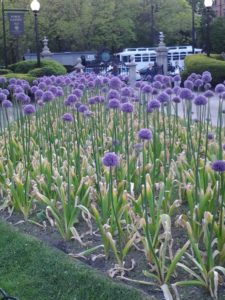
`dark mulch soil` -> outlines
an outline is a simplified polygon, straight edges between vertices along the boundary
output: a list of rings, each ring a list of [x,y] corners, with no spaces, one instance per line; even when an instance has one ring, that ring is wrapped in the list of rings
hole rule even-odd
[[[15,213],[10,217],[6,211],[0,212],[0,219],[6,220],[20,231],[31,235],[42,241],[49,246],[57,248],[67,254],[77,254],[87,249],[101,244],[101,238],[97,233],[91,236],[89,235],[85,236],[82,240],[89,243],[86,249],[76,241],[64,241],[55,228],[48,226],[44,229],[30,222],[24,222],[22,216]],[[144,254],[137,250],[132,249],[127,256],[125,266],[129,268],[131,265],[131,257],[135,260],[136,264],[134,269],[125,275],[133,279],[148,281],[148,279],[143,275],[142,270],[147,270],[149,269],[144,258]],[[105,274],[107,274],[108,270],[114,267],[115,261],[112,253],[108,260],[101,258],[97,258],[96,260],[92,260],[93,256],[104,252],[100,249],[99,249],[85,259],[81,258],[76,258],[84,263],[100,271]],[[178,288],[181,300],[188,300],[199,299],[210,300],[211,298],[206,290],[196,287]],[[162,293],[158,287],[141,285],[124,281],[126,283],[132,285],[148,294],[148,295],[155,296],[156,299],[163,300],[164,298]],[[184,244],[187,239],[182,229],[175,227],[173,228],[174,248],[174,252]],[[82,221],[75,226],[80,235],[88,230],[87,226]],[[225,300],[225,281],[219,291],[219,300]],[[176,278],[180,279],[178,280],[188,279],[187,274],[180,270],[179,269]]]

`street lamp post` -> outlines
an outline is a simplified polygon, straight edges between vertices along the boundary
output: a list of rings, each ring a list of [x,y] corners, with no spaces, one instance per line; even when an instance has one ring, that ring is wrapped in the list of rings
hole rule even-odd
[[[7,56],[6,41],[6,35],[5,20],[5,15],[4,0],[1,0],[2,8],[2,17],[3,33],[3,45],[4,51],[3,49],[4,53],[4,64],[6,68],[8,67]]]
[[[40,67],[40,53],[39,40],[38,23],[38,18],[37,18],[39,10],[40,10],[40,4],[38,0],[33,0],[30,5],[32,12],[33,10],[34,16],[35,33],[36,39],[36,47],[37,63],[37,67]]]
[[[211,47],[210,42],[210,10],[212,6],[213,2],[213,0],[204,0],[204,5],[206,8],[206,53],[209,58],[210,54],[210,51]]]

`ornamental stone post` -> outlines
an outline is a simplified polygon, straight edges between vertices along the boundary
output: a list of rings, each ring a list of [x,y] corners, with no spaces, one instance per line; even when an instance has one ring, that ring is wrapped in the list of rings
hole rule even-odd
[[[162,68],[163,74],[166,75],[167,75],[168,71],[168,50],[164,42],[164,36],[163,32],[160,32],[159,37],[159,44],[157,48],[156,49],[156,62],[159,68]]]
[[[127,63],[127,65],[129,69],[129,82],[131,86],[134,86],[136,81],[136,67],[135,58],[132,54],[130,57],[130,61],[131,62]]]
[[[53,52],[52,54],[48,46],[48,40],[46,36],[45,36],[43,40],[43,42],[44,46],[42,50],[41,55],[43,58],[50,58],[53,54]]]

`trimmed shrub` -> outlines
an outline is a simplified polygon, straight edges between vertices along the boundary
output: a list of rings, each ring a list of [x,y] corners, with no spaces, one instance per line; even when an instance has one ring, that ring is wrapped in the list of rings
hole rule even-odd
[[[41,67],[37,69],[47,68],[42,71],[42,75],[39,76],[50,75],[62,75],[66,74],[66,70],[64,66],[57,62],[53,60],[41,60]],[[16,73],[25,73],[25,74],[36,69],[37,67],[37,62],[33,60],[28,60],[26,61],[21,61],[12,65],[9,66],[9,70],[10,69]],[[40,74],[40,71],[38,71],[36,72]]]
[[[54,75],[63,75],[67,73],[66,69],[62,66],[47,66],[40,68],[36,68],[28,72],[31,76],[38,77]]]
[[[202,74],[205,71],[209,71],[212,75],[213,80],[212,81],[212,85],[214,86],[219,83],[223,82],[225,78],[225,62],[221,55],[217,54],[212,55],[209,57],[203,54],[194,54],[196,55],[191,55],[186,57],[185,60],[185,67],[183,72],[182,73],[182,80],[184,80],[192,73]]]
[[[3,75],[11,73],[12,71],[8,69],[0,69],[0,75]]]
[[[28,74],[20,74],[10,73],[3,76],[8,79],[13,78],[25,80],[29,82],[29,84],[32,84],[33,82],[36,78]]]

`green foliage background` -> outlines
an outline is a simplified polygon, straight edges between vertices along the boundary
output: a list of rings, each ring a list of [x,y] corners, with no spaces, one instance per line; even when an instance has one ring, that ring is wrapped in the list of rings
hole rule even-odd
[[[49,46],[52,52],[71,51],[99,50],[106,47],[110,49],[114,52],[126,47],[145,46],[155,46],[158,42],[158,32],[163,31],[166,37],[166,45],[181,44],[191,44],[192,14],[193,10],[195,14],[195,22],[197,37],[197,46],[202,48],[204,41],[205,24],[203,0],[97,0],[40,0],[41,8],[38,16],[40,40],[47,36],[49,40]],[[7,55],[9,59],[9,63],[13,63],[22,59],[23,54],[29,49],[31,52],[35,52],[34,16],[30,9],[30,4],[31,0],[3,0],[6,9],[26,9],[30,10],[25,14],[25,35],[17,40],[9,35],[7,15],[5,16],[7,33]],[[213,50],[220,51],[225,45],[220,41],[223,36],[225,25],[224,20],[223,19],[212,22],[212,44],[216,45]],[[3,63],[3,34],[1,25],[0,30],[0,67]],[[0,16],[0,24],[2,24],[2,13]],[[201,13],[203,16],[201,23]]]

